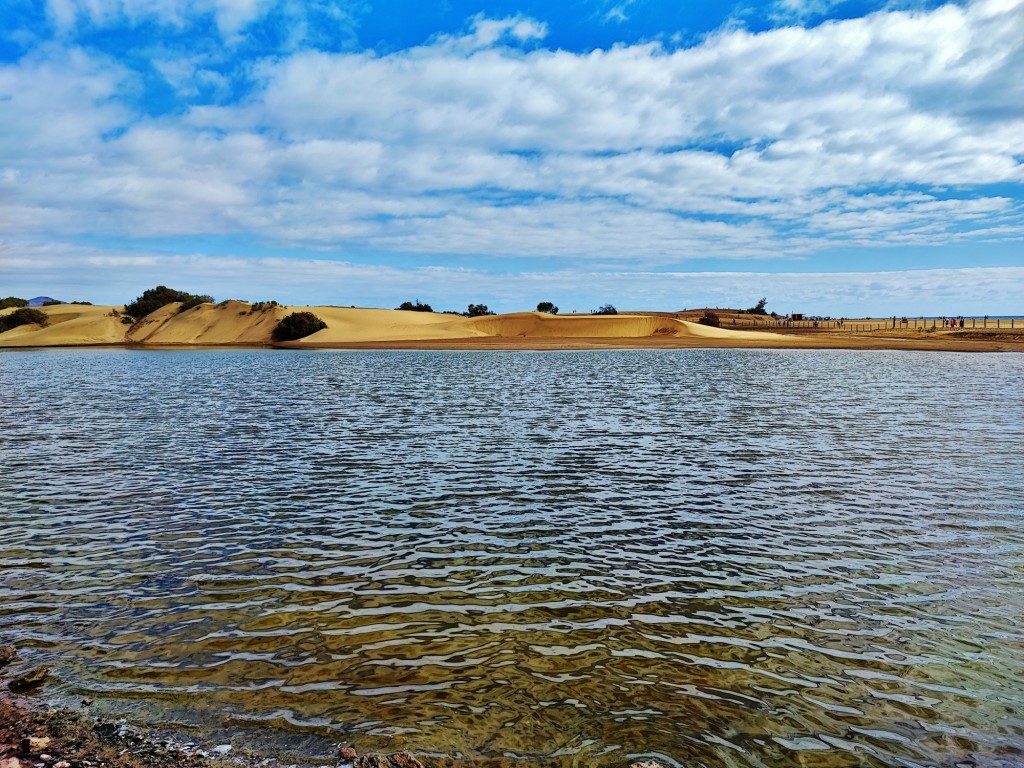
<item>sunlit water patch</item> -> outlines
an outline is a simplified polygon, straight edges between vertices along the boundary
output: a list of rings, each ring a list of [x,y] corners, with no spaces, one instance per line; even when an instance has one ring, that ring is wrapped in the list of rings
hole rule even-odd
[[[95,698],[97,710],[318,757],[339,740],[366,750],[409,749],[486,765],[619,766],[641,756],[685,766],[833,766],[1020,765],[1024,750],[1024,355],[723,350],[508,353],[63,350],[1,354],[0,639],[18,644],[26,664],[51,663],[60,682],[49,691],[57,699]]]

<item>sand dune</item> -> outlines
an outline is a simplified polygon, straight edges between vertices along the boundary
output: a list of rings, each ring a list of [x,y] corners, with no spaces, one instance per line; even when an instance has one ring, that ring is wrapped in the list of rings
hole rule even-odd
[[[332,307],[256,307],[246,302],[230,300],[215,304],[203,304],[181,313],[179,304],[166,305],[132,326],[121,323],[121,307],[70,305],[56,305],[40,309],[49,317],[49,326],[25,325],[0,334],[0,347],[34,347],[99,345],[183,346],[188,345],[270,345],[272,330],[282,318],[294,311],[311,311],[326,321],[328,328],[285,346],[300,348],[361,347],[417,347],[435,349],[577,349],[633,346],[659,348],[714,346],[723,347],[958,349],[963,351],[1020,350],[1024,345],[1016,339],[964,340],[936,336],[907,339],[858,336],[847,334],[804,336],[714,328],[661,315],[552,315],[530,312],[472,318],[453,315],[392,310]]]
[[[49,317],[50,324],[43,328],[35,324],[16,327],[0,335],[0,347],[70,346],[124,343],[127,326],[121,323],[120,318],[111,315],[112,306],[75,305],[65,304],[38,308]],[[15,309],[1,310],[0,314],[10,314]]]

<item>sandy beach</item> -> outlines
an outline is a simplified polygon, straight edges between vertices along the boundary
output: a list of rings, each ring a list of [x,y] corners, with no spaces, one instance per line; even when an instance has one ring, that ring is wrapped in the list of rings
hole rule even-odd
[[[123,323],[122,307],[65,304],[41,307],[49,322],[46,326],[23,325],[0,334],[0,347],[17,348],[103,345],[156,347],[187,346],[260,345],[305,349],[567,350],[633,348],[905,349],[910,350],[980,352],[1024,351],[1024,328],[947,329],[918,327],[913,329],[885,327],[884,320],[848,324],[848,329],[774,326],[759,331],[728,327],[738,319],[724,315],[722,328],[709,327],[686,319],[691,313],[663,313],[651,312],[611,315],[549,315],[533,311],[472,318],[451,314],[331,306],[295,307],[255,305],[230,299],[216,304],[203,304],[180,313],[180,304],[167,304],[136,323]],[[282,318],[295,311],[310,311],[325,321],[328,327],[298,341],[276,344],[272,338],[273,329]],[[750,324],[748,315],[738,321]]]

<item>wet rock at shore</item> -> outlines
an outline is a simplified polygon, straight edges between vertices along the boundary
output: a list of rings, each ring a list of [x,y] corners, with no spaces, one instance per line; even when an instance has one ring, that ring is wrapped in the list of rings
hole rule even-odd
[[[17,655],[16,648],[13,646],[0,646],[0,669],[11,663]]]
[[[50,668],[44,665],[31,670],[11,680],[8,685],[9,689],[14,692],[20,692],[29,690],[38,686],[47,680],[50,674]]]

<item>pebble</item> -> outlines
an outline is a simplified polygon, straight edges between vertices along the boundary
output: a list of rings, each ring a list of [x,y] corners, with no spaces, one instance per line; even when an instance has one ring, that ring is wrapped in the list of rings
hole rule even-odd
[[[6,758],[0,758],[0,768],[22,768],[23,764],[18,758],[14,757],[8,757]]]
[[[221,755],[225,755],[232,751],[232,746],[228,744],[224,744],[213,747],[211,751]]]
[[[22,740],[21,751],[26,754],[42,752],[49,747],[51,743],[51,739],[47,737],[30,736]]]
[[[339,754],[342,759],[349,761],[354,760],[357,755],[356,751],[353,747],[349,746],[344,746],[339,749]]]
[[[67,761],[59,761],[54,764],[53,768],[71,768],[71,763]]]

